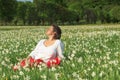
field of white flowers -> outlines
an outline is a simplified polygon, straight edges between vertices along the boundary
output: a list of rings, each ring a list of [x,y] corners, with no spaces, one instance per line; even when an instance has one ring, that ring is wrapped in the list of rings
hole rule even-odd
[[[63,32],[61,40],[62,40],[65,46],[65,49],[64,54],[66,58],[61,64],[60,66],[51,68],[49,70],[44,64],[37,66],[39,67],[28,68],[22,69],[18,71],[13,71],[11,68],[14,64],[18,62],[27,56],[35,47],[38,41],[44,38],[46,38],[45,31],[48,26],[4,26],[0,27],[0,76],[0,80],[120,80],[120,25],[82,25],[80,26],[61,26],[62,32]]]

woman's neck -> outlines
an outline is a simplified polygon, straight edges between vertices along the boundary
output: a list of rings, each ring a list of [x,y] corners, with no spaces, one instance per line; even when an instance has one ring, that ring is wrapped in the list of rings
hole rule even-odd
[[[54,38],[50,36],[48,39],[48,41],[51,41],[56,40]]]

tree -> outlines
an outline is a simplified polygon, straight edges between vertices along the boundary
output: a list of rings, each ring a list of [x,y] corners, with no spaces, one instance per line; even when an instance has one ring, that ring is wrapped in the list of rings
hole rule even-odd
[[[25,2],[18,2],[17,11],[17,15],[18,19],[22,20],[24,25],[26,24],[26,16],[27,6]]]
[[[84,23],[96,23],[97,21],[101,21],[101,23],[119,22],[120,21],[119,16],[120,12],[120,1],[118,0],[33,0],[33,2],[19,2],[15,0],[9,0],[11,1],[5,0],[0,0],[0,22],[3,23],[10,23],[12,20],[17,26],[17,23],[22,21],[23,23],[21,24],[26,25],[26,24],[31,25],[37,25],[41,24],[44,25],[49,24],[56,23],[65,24],[63,23],[72,24],[77,23],[75,24]]]
[[[33,0],[33,2],[34,2],[37,14],[37,18],[38,16],[37,20],[37,24],[42,23],[42,25],[44,25],[47,17],[47,12],[46,14],[47,10],[47,7],[46,0]]]
[[[83,18],[84,13],[83,15],[83,9],[82,0],[77,0],[69,2],[68,7],[68,9],[75,13],[77,13],[77,21],[79,24],[80,19],[84,19]],[[73,15],[75,15],[74,13]]]
[[[38,19],[36,9],[34,4],[30,2],[26,2],[27,7],[26,14],[26,18],[28,25],[38,25],[39,23],[37,21],[37,17]]]
[[[0,15],[1,19],[3,22],[3,23],[7,24],[5,23],[11,22],[16,14],[17,3],[16,0],[10,0],[12,1],[4,0],[0,0]]]
[[[120,6],[115,6],[110,10],[109,14],[110,12],[110,17],[111,17],[113,22],[119,22],[120,20]]]
[[[50,0],[47,2],[52,2],[52,3],[60,5],[64,7],[67,7],[67,0]],[[46,0],[46,1],[47,1],[48,0]]]

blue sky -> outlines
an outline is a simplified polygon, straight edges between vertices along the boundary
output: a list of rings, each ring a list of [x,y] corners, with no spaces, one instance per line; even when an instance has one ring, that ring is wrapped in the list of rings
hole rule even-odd
[[[19,1],[31,1],[32,2],[34,0],[16,0]]]

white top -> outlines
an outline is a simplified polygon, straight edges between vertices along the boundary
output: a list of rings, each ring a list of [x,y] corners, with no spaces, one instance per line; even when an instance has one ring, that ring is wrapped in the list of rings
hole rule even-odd
[[[29,55],[30,56],[35,59],[41,59],[45,62],[46,62],[50,59],[52,59],[58,56],[58,57],[63,58],[64,58],[63,53],[64,49],[64,45],[61,41],[60,39],[59,41],[59,39],[54,42],[55,43],[47,47],[44,45],[44,41],[47,39],[43,39],[39,41],[36,47]]]

